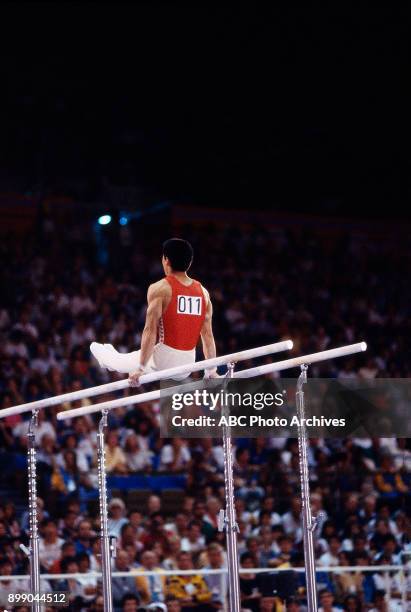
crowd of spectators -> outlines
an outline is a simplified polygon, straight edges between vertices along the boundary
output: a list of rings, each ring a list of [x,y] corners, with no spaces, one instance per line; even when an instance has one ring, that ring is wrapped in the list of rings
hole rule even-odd
[[[411,316],[405,299],[408,278],[403,274],[404,256],[400,248],[361,236],[327,235],[262,228],[224,228],[212,227],[184,228],[183,235],[194,242],[196,258],[192,273],[209,289],[214,305],[214,328],[220,354],[292,337],[296,354],[312,352],[364,339],[369,343],[368,355],[314,366],[313,374],[336,378],[409,377],[411,368],[406,358]],[[0,272],[1,293],[4,297],[0,311],[1,408],[113,380],[117,375],[101,370],[90,357],[89,344],[94,340],[109,342],[124,352],[138,348],[145,315],[145,294],[148,284],[161,276],[161,241],[154,227],[115,229],[102,237],[89,222],[75,221],[63,229],[47,218],[31,238],[5,237],[0,246],[5,264]],[[117,554],[113,562],[115,571],[130,571],[130,576],[112,579],[115,610],[130,612],[143,605],[166,603],[169,612],[220,610],[227,589],[226,578],[215,574],[179,575],[177,570],[226,567],[225,536],[217,530],[217,514],[224,505],[223,454],[220,439],[161,439],[159,431],[159,406],[155,403],[119,409],[111,413],[106,445],[108,475],[127,477],[134,474],[177,474],[185,476],[185,487],[172,511],[160,494],[150,493],[140,504],[127,504],[127,493],[110,498],[110,533],[117,538]],[[321,611],[411,609],[411,580],[397,571],[378,573],[378,565],[404,565],[411,551],[410,492],[410,444],[406,438],[352,439],[310,439],[309,458],[313,510],[323,518],[316,539],[317,567],[376,565],[376,572],[318,572]],[[90,403],[86,400],[40,412],[37,429],[41,568],[46,573],[77,573],[77,577],[44,581],[43,590],[69,590],[72,610],[102,610],[101,584],[89,572],[100,568],[96,460],[96,417],[83,417],[58,423],[56,411]],[[280,609],[280,598],[294,612],[304,608],[304,575],[291,570],[303,566],[297,440],[290,438],[236,439],[234,470],[240,563],[243,568],[289,568],[283,576],[248,573],[241,576],[242,607],[254,611]],[[27,559],[18,546],[28,541],[28,514],[16,512],[14,501],[3,499],[0,508],[0,575],[27,574]],[[0,451],[4,467],[3,486],[12,483],[16,491],[25,492],[24,453],[27,447],[28,414],[0,420]],[[7,591],[29,590],[23,580],[0,581],[0,606]],[[161,576],[159,569],[176,570],[175,575]]]

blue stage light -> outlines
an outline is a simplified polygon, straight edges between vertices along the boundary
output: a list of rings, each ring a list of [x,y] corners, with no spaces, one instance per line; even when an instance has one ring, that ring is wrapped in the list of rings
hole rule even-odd
[[[124,216],[121,216],[119,220],[120,225],[123,226],[127,225],[128,223],[128,218]]]

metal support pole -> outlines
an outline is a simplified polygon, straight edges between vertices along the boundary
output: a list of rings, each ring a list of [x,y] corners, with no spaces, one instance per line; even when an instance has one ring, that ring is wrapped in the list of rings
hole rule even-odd
[[[230,431],[230,427],[223,426],[224,473],[225,485],[226,510],[220,510],[219,530],[226,530],[229,599],[229,608],[230,612],[240,612],[241,604],[239,582],[239,565],[237,545],[237,533],[239,530],[236,520],[235,506],[234,501],[234,490],[232,456],[232,447]],[[225,386],[226,387],[229,379],[233,378],[235,363],[229,363]]]
[[[299,423],[298,429],[299,462],[300,470],[302,509],[303,536],[307,599],[307,606],[308,612],[317,612],[317,597],[316,576],[314,546],[314,540],[313,533],[316,527],[316,522],[312,516],[310,502],[309,474],[307,452],[307,435],[304,420],[305,416],[304,405],[304,397],[303,386],[307,381],[307,365],[301,365],[301,372],[297,383],[296,400],[297,414]]]
[[[102,579],[104,607],[104,612],[113,612],[112,593],[111,564],[112,554],[115,548],[109,536],[108,523],[107,494],[105,456],[105,447],[104,430],[107,426],[107,410],[103,410],[100,422],[97,436],[98,448],[98,472],[99,494],[100,516],[101,531],[100,535],[101,541]]]
[[[29,546],[28,553],[30,569],[30,592],[33,596],[34,601],[31,606],[32,612],[40,612],[42,608],[38,600],[40,593],[40,572],[39,549],[38,519],[37,510],[37,493],[36,470],[36,451],[35,430],[38,420],[38,410],[33,410],[28,429],[28,448],[27,452],[28,466],[29,528]]]

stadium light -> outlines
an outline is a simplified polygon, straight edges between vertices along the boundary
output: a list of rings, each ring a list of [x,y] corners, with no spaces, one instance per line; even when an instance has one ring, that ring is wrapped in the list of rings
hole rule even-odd
[[[112,220],[111,215],[107,214],[103,215],[98,218],[98,224],[101,225],[108,225],[111,221]]]

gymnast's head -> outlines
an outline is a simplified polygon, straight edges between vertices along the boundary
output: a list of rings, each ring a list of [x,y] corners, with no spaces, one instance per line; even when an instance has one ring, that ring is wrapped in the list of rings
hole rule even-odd
[[[177,238],[173,238],[163,242],[163,251],[162,262],[164,271],[166,275],[176,272],[187,272],[192,264],[193,258],[193,249],[190,243],[185,240]]]

